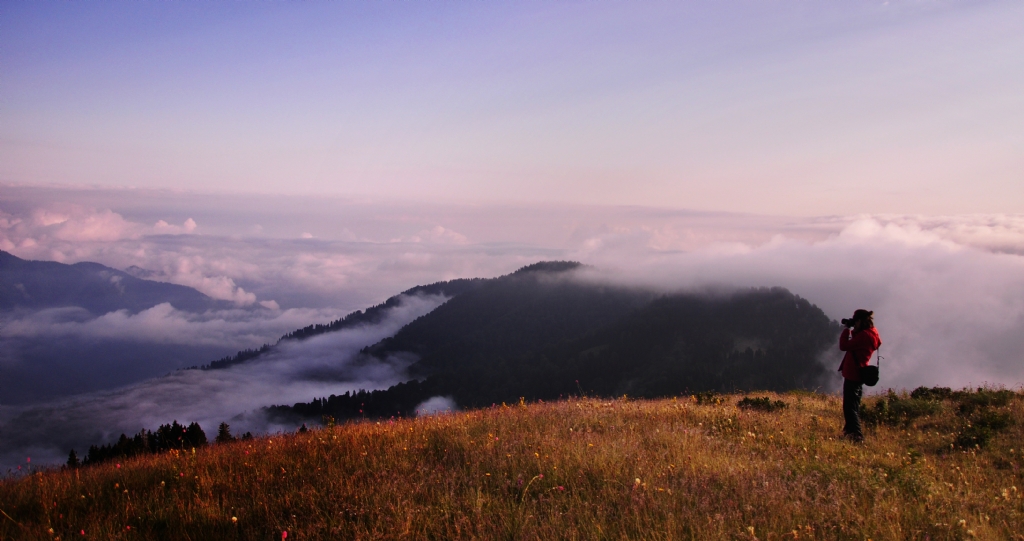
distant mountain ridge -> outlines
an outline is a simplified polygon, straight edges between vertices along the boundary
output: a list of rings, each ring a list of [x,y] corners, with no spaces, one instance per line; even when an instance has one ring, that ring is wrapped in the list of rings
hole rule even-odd
[[[68,264],[49,261],[24,260],[4,251],[0,251],[0,311],[20,309],[39,309],[77,306],[97,315],[119,310],[127,310],[134,313],[168,302],[176,309],[193,312],[235,307],[233,303],[214,299],[192,288],[180,285],[141,279],[124,272],[97,263],[87,262]]]

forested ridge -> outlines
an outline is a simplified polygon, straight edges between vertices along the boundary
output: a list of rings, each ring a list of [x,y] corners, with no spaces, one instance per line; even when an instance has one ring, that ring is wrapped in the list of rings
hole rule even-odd
[[[724,293],[685,293],[661,294],[645,289],[576,280],[570,272],[579,264],[559,262],[527,267],[512,274],[481,283],[406,326],[393,336],[363,350],[363,355],[381,358],[400,352],[414,353],[420,359],[409,368],[414,380],[383,390],[355,392],[267,410],[281,420],[317,420],[325,416],[339,419],[412,415],[420,402],[434,396],[449,396],[461,407],[477,407],[520,400],[547,400],[572,395],[657,397],[704,391],[815,389],[823,384],[827,371],[818,357],[833,344],[840,328],[816,306],[783,288],[760,288]]]
[[[403,296],[420,295],[435,295],[454,296],[480,284],[485,279],[457,279],[455,280],[438,282],[427,285],[417,286],[389,298],[384,302],[364,310],[357,310],[343,317],[326,324],[312,324],[283,335],[275,344],[290,340],[300,340],[323,334],[366,325],[379,323],[387,316],[387,311],[398,306]],[[271,351],[275,345],[265,344],[259,348],[242,350],[234,355],[222,358],[200,368],[204,369],[223,369],[252,360]]]

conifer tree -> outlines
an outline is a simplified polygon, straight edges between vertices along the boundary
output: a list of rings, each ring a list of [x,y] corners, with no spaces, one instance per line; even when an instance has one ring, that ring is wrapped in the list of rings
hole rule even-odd
[[[205,446],[208,442],[208,439],[198,423],[192,422],[185,431],[183,444],[186,446],[197,447]]]
[[[69,454],[67,462],[67,467],[72,468],[78,468],[81,464],[79,459],[74,449],[72,449]]]
[[[226,422],[222,422],[219,426],[217,435],[215,439],[215,443],[226,443],[230,442],[235,441],[235,437],[231,435],[229,426]]]

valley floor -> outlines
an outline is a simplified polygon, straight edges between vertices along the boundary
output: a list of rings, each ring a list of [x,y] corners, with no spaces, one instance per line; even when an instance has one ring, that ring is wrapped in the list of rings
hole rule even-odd
[[[1024,442],[1024,402],[1020,394],[979,409],[951,399],[928,402],[899,395],[869,400],[868,408],[880,419],[861,446],[840,439],[841,411],[838,397],[807,393],[758,393],[652,400],[583,398],[553,403],[516,404],[432,417],[357,423],[161,454],[82,468],[47,471],[0,482],[0,539],[558,539],[1024,539],[1024,478],[1020,447]],[[738,408],[743,397],[768,397],[787,406],[775,411]],[[964,438],[979,426],[992,428],[974,440]]]

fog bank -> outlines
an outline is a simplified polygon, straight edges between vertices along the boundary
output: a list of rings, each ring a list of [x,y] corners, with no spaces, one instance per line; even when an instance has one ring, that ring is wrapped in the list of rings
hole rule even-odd
[[[236,433],[247,431],[261,432],[297,428],[271,425],[257,410],[267,405],[292,403],[349,391],[384,388],[407,379],[403,371],[415,359],[402,357],[384,359],[356,360],[360,349],[393,334],[404,325],[440,305],[445,299],[439,296],[403,297],[398,307],[389,310],[383,322],[315,336],[304,340],[283,342],[272,354],[224,370],[183,370],[119,389],[89,394],[41,405],[25,406],[0,406],[0,464],[7,467],[24,463],[26,457],[32,456],[35,463],[62,462],[72,447],[83,457],[89,445],[110,443],[122,433],[132,434],[177,420],[183,423],[198,421],[212,440],[219,422],[228,422]]]

